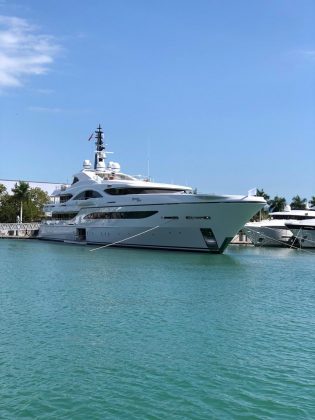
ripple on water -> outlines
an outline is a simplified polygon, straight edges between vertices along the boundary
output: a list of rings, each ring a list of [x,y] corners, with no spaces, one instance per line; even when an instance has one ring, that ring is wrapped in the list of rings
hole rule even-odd
[[[224,256],[111,249],[90,253],[88,247],[76,247],[32,241],[0,241],[1,276],[0,281],[0,332],[1,338],[0,355],[1,379],[0,418],[108,418],[195,419],[224,418],[315,418],[314,399],[314,322],[315,272],[314,255],[286,250],[274,250],[234,247]]]

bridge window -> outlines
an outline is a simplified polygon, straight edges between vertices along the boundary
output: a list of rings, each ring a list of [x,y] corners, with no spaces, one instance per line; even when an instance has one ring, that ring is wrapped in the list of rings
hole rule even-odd
[[[52,213],[51,219],[58,220],[70,220],[74,218],[77,214],[79,212],[73,212],[69,213]]]
[[[64,195],[60,195],[60,203],[64,203],[71,199],[72,197],[72,195],[70,194],[62,194]]]
[[[98,198],[103,196],[98,192],[93,190],[86,190],[80,193],[75,197],[74,196],[74,200],[86,200],[92,198]]]

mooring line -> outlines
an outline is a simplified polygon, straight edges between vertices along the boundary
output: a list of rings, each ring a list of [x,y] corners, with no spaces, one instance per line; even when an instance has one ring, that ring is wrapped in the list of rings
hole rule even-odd
[[[298,239],[298,235],[301,229],[301,227],[298,232],[297,236],[295,236],[293,241],[291,245],[290,244],[290,248],[294,248],[294,245],[297,240],[299,242],[296,242],[300,244],[300,249],[302,249],[301,244],[301,243]]]

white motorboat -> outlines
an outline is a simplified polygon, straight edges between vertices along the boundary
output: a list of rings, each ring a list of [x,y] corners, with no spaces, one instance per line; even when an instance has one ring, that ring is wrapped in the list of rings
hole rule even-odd
[[[310,209],[300,210],[291,210],[290,206],[287,206],[283,212],[273,212],[269,214],[269,219],[256,222],[250,222],[246,223],[243,229],[242,229],[255,246],[291,246],[292,242],[292,237],[293,235],[290,229],[286,226],[286,222],[290,221],[294,221],[315,219],[315,210]]]
[[[85,160],[81,171],[74,176],[72,184],[54,192],[53,201],[45,206],[46,219],[40,225],[39,238],[43,239],[86,244],[93,244],[177,250],[200,251],[222,253],[235,235],[246,222],[267,203],[262,197],[250,196],[194,194],[190,187],[152,182],[147,179],[139,179],[121,172],[119,163],[113,162],[105,163],[107,157],[103,140],[103,133],[100,126],[95,133],[95,142],[96,146],[94,168],[89,160]]]
[[[292,246],[299,248],[315,248],[315,219],[311,220],[307,220],[295,221],[293,220],[286,223],[286,227],[292,232],[292,241],[291,239]]]

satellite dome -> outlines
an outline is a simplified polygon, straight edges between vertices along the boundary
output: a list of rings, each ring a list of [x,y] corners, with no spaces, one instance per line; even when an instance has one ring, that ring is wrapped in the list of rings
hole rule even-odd
[[[108,164],[108,169],[113,172],[115,172],[115,173],[120,171],[120,164],[118,162],[114,162],[110,161]]]
[[[83,163],[83,168],[86,169],[91,169],[91,161],[89,160],[84,160]]]

